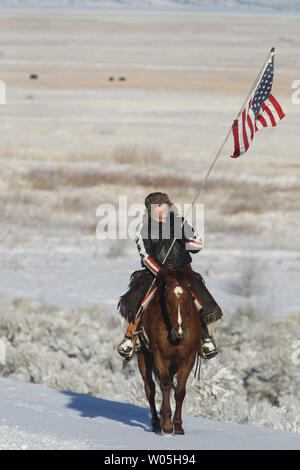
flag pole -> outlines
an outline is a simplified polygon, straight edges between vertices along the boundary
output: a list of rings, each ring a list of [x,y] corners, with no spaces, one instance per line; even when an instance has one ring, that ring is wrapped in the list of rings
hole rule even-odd
[[[240,110],[234,119],[233,124],[228,131],[224,140],[216,156],[210,166],[205,177],[202,182],[200,187],[193,200],[192,207],[196,201],[210,174],[215,163],[219,157],[232,131],[232,127],[239,118],[243,110],[257,86],[266,69],[269,62],[275,52],[275,48],[273,47],[270,52],[254,82]]]
[[[239,117],[248,101],[255,90],[265,71],[270,60],[275,53],[275,49],[276,48],[272,47],[270,52],[254,82],[240,110],[233,121],[233,125]],[[209,168],[206,175],[203,180],[198,191],[195,196],[186,214],[185,219],[194,205],[200,194],[212,170],[224,147],[232,131],[232,125],[227,133],[225,138],[223,142]],[[165,262],[176,240],[174,239],[164,259],[162,265]],[[184,225],[185,220],[183,220],[181,227]]]
[[[251,96],[255,90],[269,63],[271,59],[275,53],[275,49],[273,46],[271,50],[268,55],[268,56],[263,65],[252,86],[240,110],[234,119],[233,124],[228,131],[224,140],[216,156],[212,162],[208,170],[206,175],[201,184],[199,189],[194,198],[191,205],[188,210],[186,217],[189,213],[191,208],[192,208],[199,196],[210,174],[226,143],[232,131],[232,127],[239,118],[244,108],[248,102]],[[166,259],[169,253],[169,251],[165,258]],[[171,249],[173,245],[172,243]]]
[[[269,63],[271,59],[275,53],[275,49],[276,48],[272,47],[270,52],[254,82],[240,110],[236,116],[226,135],[224,140],[216,155],[214,159],[210,165],[206,174],[201,184],[199,189],[196,194],[184,217],[181,226],[182,229],[185,221],[198,198],[203,188],[206,183],[209,176],[226,143],[232,131],[233,126],[240,116],[244,108],[251,96],[255,90]],[[163,260],[162,264],[163,266],[165,262],[174,245],[176,238],[174,238]],[[153,287],[155,283],[156,278],[154,278],[147,292],[145,297],[149,294]],[[141,304],[136,315],[136,321],[141,315],[143,308]],[[134,352],[135,348],[133,348],[132,353],[127,360],[131,358],[131,357]]]

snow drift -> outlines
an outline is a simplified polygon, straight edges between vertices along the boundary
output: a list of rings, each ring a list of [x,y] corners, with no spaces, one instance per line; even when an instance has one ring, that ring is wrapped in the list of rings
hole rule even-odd
[[[208,449],[300,449],[300,435],[289,432],[234,424],[185,416],[186,436],[166,437],[152,433],[150,427],[150,415],[148,409],[129,404],[98,398],[87,395],[50,389],[39,385],[28,384],[8,379],[0,379],[0,406],[1,414],[0,437],[0,449],[102,449],[109,450],[144,449],[191,449],[195,450]]]

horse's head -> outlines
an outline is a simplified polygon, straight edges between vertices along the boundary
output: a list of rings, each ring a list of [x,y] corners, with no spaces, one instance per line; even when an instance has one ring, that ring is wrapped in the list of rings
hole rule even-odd
[[[172,265],[164,265],[164,271],[165,287],[164,296],[165,304],[168,316],[169,327],[171,340],[174,341],[184,338],[188,330],[188,322],[194,305],[189,288],[189,284],[191,276],[191,269],[190,265],[178,268]]]

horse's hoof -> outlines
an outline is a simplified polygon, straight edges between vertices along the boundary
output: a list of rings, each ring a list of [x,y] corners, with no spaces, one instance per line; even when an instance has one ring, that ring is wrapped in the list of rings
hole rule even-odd
[[[180,430],[175,430],[175,435],[184,435],[185,433],[183,429],[178,429]]]
[[[173,434],[173,428],[169,429],[162,429],[162,433],[169,436]]]
[[[161,431],[161,427],[159,423],[152,425],[152,432],[155,433],[160,433]]]

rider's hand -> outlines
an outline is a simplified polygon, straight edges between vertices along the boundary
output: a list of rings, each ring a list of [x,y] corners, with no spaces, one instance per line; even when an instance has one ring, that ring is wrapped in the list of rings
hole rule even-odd
[[[157,274],[156,277],[156,279],[158,282],[162,280],[163,282],[164,280],[163,268],[161,268]]]

